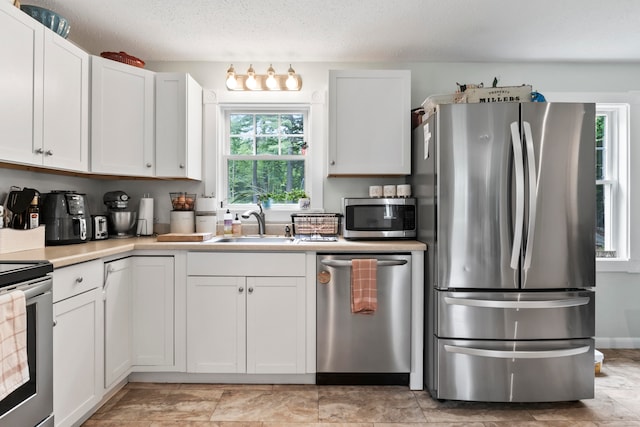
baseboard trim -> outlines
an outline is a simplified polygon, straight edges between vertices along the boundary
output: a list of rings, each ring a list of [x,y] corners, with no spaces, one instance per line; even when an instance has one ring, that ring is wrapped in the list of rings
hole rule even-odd
[[[623,349],[640,349],[640,337],[596,337],[595,340],[596,348]]]

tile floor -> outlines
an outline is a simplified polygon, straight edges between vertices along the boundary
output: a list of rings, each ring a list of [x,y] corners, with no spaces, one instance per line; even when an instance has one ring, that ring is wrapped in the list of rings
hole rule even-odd
[[[462,426],[485,427],[527,426],[640,426],[640,350],[602,350],[605,356],[602,373],[595,378],[595,399],[573,402],[534,404],[497,404],[447,401],[440,402],[429,397],[426,392],[414,392],[405,387],[360,387],[344,386],[181,384],[130,383],[95,413],[83,426],[90,427],[164,427],[175,426],[198,427],[427,427]]]

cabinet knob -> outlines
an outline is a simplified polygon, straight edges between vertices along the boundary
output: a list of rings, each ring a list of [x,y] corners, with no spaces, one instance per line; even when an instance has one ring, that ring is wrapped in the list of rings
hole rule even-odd
[[[147,164],[146,162],[146,167],[148,168],[152,167],[152,163],[148,162]]]
[[[37,148],[35,151],[36,154],[43,154],[44,152],[45,151],[41,148]]]
[[[53,151],[51,150],[46,150],[45,155],[50,156],[54,155],[53,154]]]
[[[238,291],[240,292],[238,293],[243,293],[244,292],[244,288],[243,287],[239,287]]]
[[[184,169],[185,168],[184,164],[180,164],[179,167],[180,169]]]
[[[57,324],[57,320],[54,320],[53,322],[53,326],[54,328]]]
[[[83,281],[83,277],[81,276],[79,277],[77,277],[75,281],[77,282],[75,283],[82,283]]]
[[[247,289],[249,290],[248,291],[250,294],[253,293],[254,289],[251,287]]]
[[[335,165],[336,162],[333,160],[331,162],[330,160],[330,165],[333,165],[331,166]]]

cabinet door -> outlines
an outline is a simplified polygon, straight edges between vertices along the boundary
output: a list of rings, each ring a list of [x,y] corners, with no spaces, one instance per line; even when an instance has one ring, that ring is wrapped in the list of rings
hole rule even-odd
[[[100,173],[145,176],[153,176],[154,169],[154,72],[99,57],[92,56],[91,145],[91,171]]]
[[[247,285],[247,373],[257,373],[264,374],[305,373],[305,298],[304,277],[248,277]]]
[[[132,273],[132,303],[133,307],[132,318],[132,339],[133,365],[160,366],[170,366],[174,364],[174,261],[173,257],[162,257],[146,256],[146,257],[132,257],[133,268]]]
[[[246,369],[246,341],[245,322],[246,306],[245,302],[246,286],[244,277],[218,276],[213,277],[201,276],[189,276],[187,283],[187,372],[232,373],[243,373]]]
[[[18,9],[4,1],[0,3],[0,40],[0,57],[2,61],[0,68],[0,127],[2,134],[0,141],[0,159],[5,161],[32,164],[40,164],[43,156],[35,151],[41,147],[42,129],[42,115],[40,109],[42,102],[43,42],[44,26]]]
[[[53,304],[54,323],[53,334],[53,361],[54,409],[56,426],[71,426],[92,409],[102,399],[103,383],[102,379],[103,361],[103,311],[101,288],[94,289],[71,298]]]
[[[105,376],[104,380],[105,388],[109,388],[116,381],[129,373],[132,365],[132,345],[131,336],[132,314],[131,257],[104,264],[106,278],[103,292],[105,321]]]
[[[44,66],[43,143],[43,166],[79,171],[88,171],[88,162],[89,142],[88,138],[89,66],[89,55],[71,43],[51,31],[45,32]]]
[[[202,178],[202,88],[190,75],[182,73],[157,73],[156,78],[156,176],[189,178],[198,180]]]
[[[328,175],[410,175],[411,125],[410,119],[411,101],[411,78],[409,70],[331,70],[329,78],[329,159]]]

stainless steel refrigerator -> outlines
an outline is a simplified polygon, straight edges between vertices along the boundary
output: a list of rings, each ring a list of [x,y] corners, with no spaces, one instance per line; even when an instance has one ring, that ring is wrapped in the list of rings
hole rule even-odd
[[[476,401],[514,402],[549,402],[592,398],[594,394],[595,270],[595,104],[544,103],[444,104],[415,130],[413,141],[413,164],[411,182],[419,204],[418,238],[428,244],[425,278],[425,384],[434,398]]]

